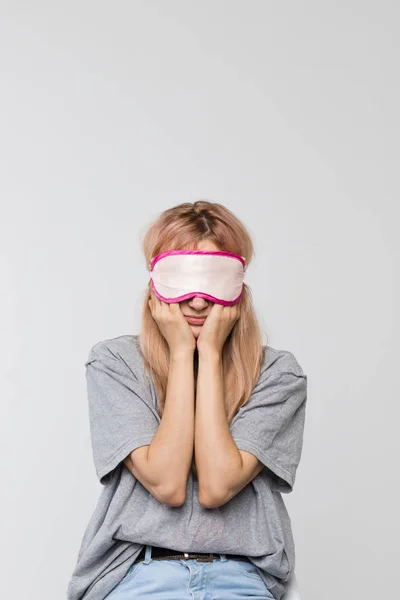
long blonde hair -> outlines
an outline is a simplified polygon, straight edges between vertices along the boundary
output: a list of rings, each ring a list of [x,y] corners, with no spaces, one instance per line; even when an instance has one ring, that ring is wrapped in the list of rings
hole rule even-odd
[[[193,203],[183,203],[172,207],[162,212],[149,228],[143,237],[142,246],[147,269],[153,256],[167,250],[197,250],[197,244],[205,240],[211,240],[220,250],[233,252],[244,257],[248,266],[252,259],[254,252],[252,241],[246,228],[231,211],[221,204],[203,200],[199,200]],[[222,362],[224,378],[224,393],[225,411],[229,424],[241,406],[246,403],[259,377],[264,354],[262,331],[256,317],[249,286],[245,283],[242,296],[239,302],[240,316],[227,338],[222,351]],[[141,331],[139,338],[146,372],[152,379],[158,396],[158,415],[162,418],[165,402],[169,368],[169,347],[150,311],[149,302],[152,282],[149,280],[143,304]],[[191,465],[196,475],[194,459]]]

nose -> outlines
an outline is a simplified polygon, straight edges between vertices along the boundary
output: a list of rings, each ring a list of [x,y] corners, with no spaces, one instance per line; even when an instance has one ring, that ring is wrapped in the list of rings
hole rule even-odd
[[[201,310],[205,308],[208,304],[207,300],[199,296],[195,296],[190,299],[189,300],[189,304],[193,309],[197,310]]]

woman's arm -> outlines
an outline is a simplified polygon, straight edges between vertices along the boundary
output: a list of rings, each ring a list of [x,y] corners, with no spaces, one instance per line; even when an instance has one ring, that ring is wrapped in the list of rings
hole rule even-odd
[[[161,502],[174,506],[178,506],[184,503],[186,495],[187,480],[190,470],[193,456],[194,434],[194,377],[193,350],[184,350],[175,353],[171,353],[165,405],[160,424],[150,445],[143,447],[137,448],[124,460],[124,464],[128,467],[136,478]]]
[[[229,426],[226,416],[223,395],[223,374],[221,353],[208,350],[203,354],[199,351],[199,368],[197,384],[195,430],[195,459],[199,485],[199,501],[204,507],[215,508],[227,502],[251,481],[262,469],[264,465],[252,454],[238,449],[231,435]]]

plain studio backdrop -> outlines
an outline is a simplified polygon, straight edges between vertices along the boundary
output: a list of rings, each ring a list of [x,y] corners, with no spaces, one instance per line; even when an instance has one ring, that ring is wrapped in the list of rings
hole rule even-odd
[[[283,496],[291,517],[296,547],[296,575],[302,600],[397,598],[399,553],[399,315],[399,203],[400,10],[397,1],[289,2],[215,0],[33,1],[0,2],[1,234],[1,515],[1,596],[10,600],[63,600],[81,541],[100,491],[91,456],[84,364],[91,346],[99,340],[139,331],[141,309],[148,278],[139,242],[151,221],[164,209],[182,202],[205,199],[224,204],[244,222],[253,237],[256,254],[247,274],[259,318],[271,346],[292,351],[308,376],[308,400],[303,452],[293,493]]]

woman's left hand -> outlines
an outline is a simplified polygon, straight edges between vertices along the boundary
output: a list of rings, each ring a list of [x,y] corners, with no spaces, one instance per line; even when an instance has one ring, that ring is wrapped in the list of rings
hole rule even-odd
[[[227,306],[215,303],[201,328],[201,331],[197,339],[197,349],[202,352],[207,352],[211,351],[218,354],[222,354],[222,349],[226,340],[234,325],[239,318],[240,314],[238,304]]]

